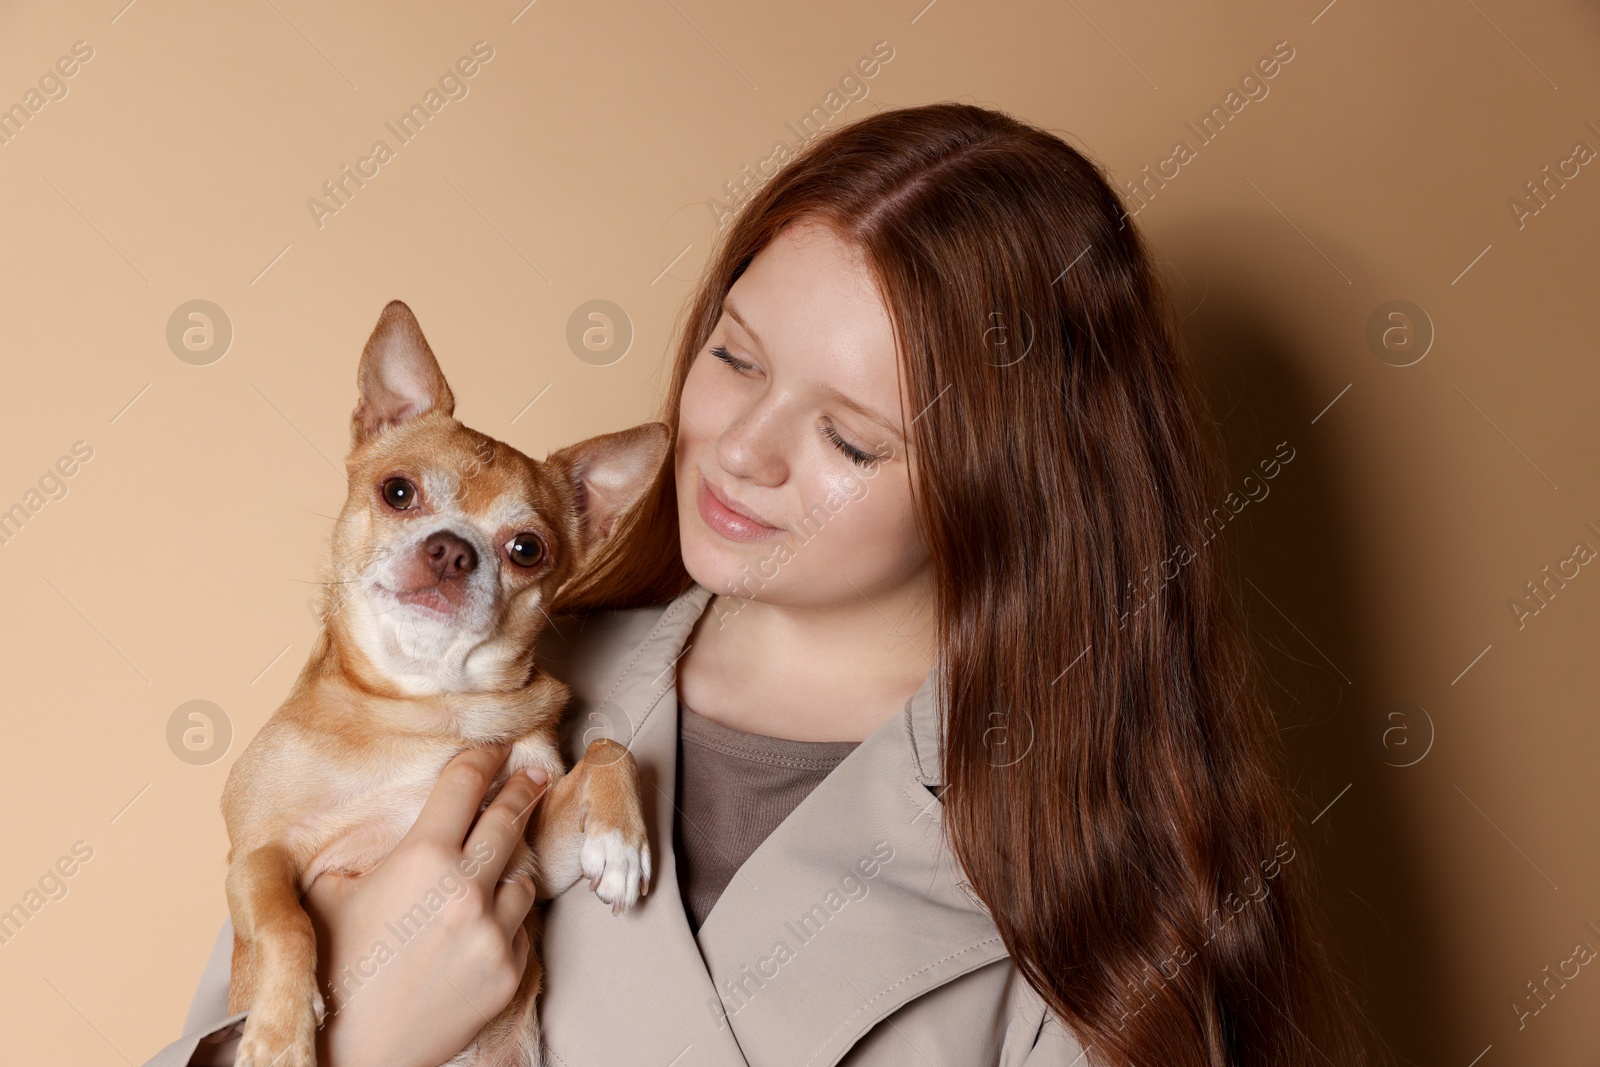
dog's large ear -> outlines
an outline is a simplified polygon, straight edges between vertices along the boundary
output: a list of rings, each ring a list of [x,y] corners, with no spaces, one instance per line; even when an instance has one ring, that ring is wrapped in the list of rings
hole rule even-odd
[[[654,421],[622,431],[597,436],[554,452],[545,460],[571,488],[578,527],[574,578],[583,574],[599,548],[613,535],[620,521],[644,497],[661,472],[671,447],[669,427]]]
[[[360,399],[351,420],[351,448],[356,448],[384,430],[429,411],[439,410],[448,415],[453,414],[454,397],[412,312],[406,304],[395,299],[385,307],[361,357],[358,372]]]

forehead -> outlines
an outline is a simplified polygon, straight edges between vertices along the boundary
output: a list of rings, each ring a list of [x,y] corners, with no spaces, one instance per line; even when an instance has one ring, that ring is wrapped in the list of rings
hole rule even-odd
[[[480,518],[497,525],[527,522],[562,505],[559,494],[543,467],[513,447],[456,424],[429,421],[403,426],[372,443],[357,476],[374,484],[396,474],[418,482],[427,506]]]
[[[731,332],[758,345],[772,373],[821,392],[831,387],[900,425],[900,371],[891,316],[858,249],[840,239],[829,227],[813,224],[789,225],[760,251],[731,288],[727,299],[749,326],[748,331],[725,315],[722,324]]]

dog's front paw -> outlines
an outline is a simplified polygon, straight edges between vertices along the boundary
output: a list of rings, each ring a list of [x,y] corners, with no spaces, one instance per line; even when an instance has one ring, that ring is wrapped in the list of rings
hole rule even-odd
[[[613,915],[634,906],[648,890],[651,874],[651,858],[639,794],[637,764],[632,754],[623,746],[608,739],[597,739],[590,744],[581,763],[582,787],[577,827],[583,836],[579,856],[579,868],[600,900],[612,905]]]
[[[319,992],[312,1005],[314,1014],[308,1018],[296,1013],[274,1017],[253,1007],[245,1022],[244,1032],[234,1059],[234,1067],[316,1067],[315,1036],[316,1024],[325,1016],[325,1005]]]
[[[580,867],[599,899],[612,905],[613,915],[633,907],[648,890],[651,873],[651,857],[648,844],[641,833],[634,839],[617,828],[603,829],[591,818],[588,823],[580,855]]]
[[[589,880],[589,888],[611,907],[613,915],[633,907],[650,889],[650,842],[645,837],[645,816],[638,792],[638,762],[625,746],[601,737],[590,744],[572,774],[581,774],[578,813],[578,829],[583,841],[578,854],[578,867]]]

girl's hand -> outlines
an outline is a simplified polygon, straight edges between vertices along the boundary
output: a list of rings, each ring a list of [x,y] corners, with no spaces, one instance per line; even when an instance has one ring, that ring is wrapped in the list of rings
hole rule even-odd
[[[546,789],[544,772],[514,774],[479,818],[479,805],[511,746],[463,751],[448,763],[413,827],[379,866],[360,876],[319,875],[302,901],[314,924],[318,947],[318,981],[328,1010],[317,1041],[318,1063],[325,1067],[437,1067],[464,1049],[481,1028],[509,1003],[520,983],[530,946],[523,922],[535,899],[535,885],[528,877],[499,881],[535,805]]]

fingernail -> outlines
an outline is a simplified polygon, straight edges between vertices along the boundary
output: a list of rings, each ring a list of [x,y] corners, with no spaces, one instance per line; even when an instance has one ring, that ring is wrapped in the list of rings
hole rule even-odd
[[[546,783],[548,779],[548,773],[543,767],[532,766],[524,769],[528,776],[535,784],[542,785]]]

